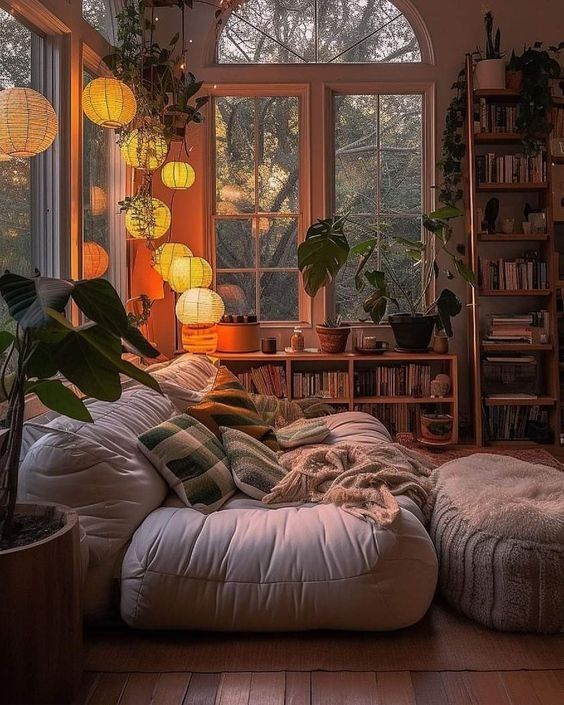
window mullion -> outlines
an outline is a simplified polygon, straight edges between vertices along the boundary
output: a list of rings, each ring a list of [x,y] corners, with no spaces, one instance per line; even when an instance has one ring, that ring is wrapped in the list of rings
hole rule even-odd
[[[254,101],[254,168],[255,198],[255,211],[252,223],[255,254],[255,267],[256,271],[255,278],[255,295],[257,320],[261,321],[260,310],[260,253],[259,240],[260,232],[258,215],[259,211],[259,158],[258,154],[259,136],[259,121],[258,117],[259,103],[259,98],[255,96]]]

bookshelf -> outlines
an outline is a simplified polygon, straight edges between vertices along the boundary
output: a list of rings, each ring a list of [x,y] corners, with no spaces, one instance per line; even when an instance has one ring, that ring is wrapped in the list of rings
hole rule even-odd
[[[408,430],[418,435],[418,418],[421,409],[438,411],[452,415],[454,419],[452,443],[458,442],[458,375],[457,356],[453,354],[419,353],[410,354],[390,351],[375,356],[353,353],[336,354],[279,352],[275,354],[253,353],[215,353],[215,357],[243,380],[252,380],[251,371],[270,366],[278,367],[279,373],[270,373],[270,378],[276,380],[283,379],[283,397],[295,401],[314,394],[308,392],[309,388],[296,389],[297,376],[316,375],[318,381],[329,380],[330,374],[340,374],[340,382],[334,380],[322,396],[323,400],[336,406],[341,410],[359,410],[375,414],[394,433]],[[449,375],[451,382],[451,389],[447,396],[433,398],[430,394],[430,380],[440,373]],[[254,392],[260,390],[252,383],[247,389]],[[338,396],[332,396],[336,384],[339,391]]]
[[[551,191],[552,168],[548,149],[537,157],[525,158],[520,147],[521,135],[514,127],[519,108],[520,93],[512,90],[473,90],[472,57],[466,56],[466,113],[465,140],[467,145],[464,177],[469,263],[479,282],[479,287],[469,289],[468,337],[475,441],[478,446],[506,444],[522,445],[529,442],[543,424],[549,425],[557,446],[561,428],[556,295],[558,278],[554,254],[556,235],[552,216]],[[487,201],[493,197],[499,199],[498,230],[503,219],[514,220],[513,232],[488,232],[481,221]],[[525,204],[546,211],[546,232],[522,232]]]
[[[554,126],[550,141],[551,149],[550,153],[549,166],[553,188],[552,198],[553,202],[553,234],[555,255],[554,260],[554,267],[557,278],[556,282],[557,320],[559,375],[558,381],[560,390],[558,414],[560,447],[564,445],[564,318],[564,189],[562,185],[564,181],[564,158],[561,145],[564,141],[564,98],[554,98],[551,122]]]

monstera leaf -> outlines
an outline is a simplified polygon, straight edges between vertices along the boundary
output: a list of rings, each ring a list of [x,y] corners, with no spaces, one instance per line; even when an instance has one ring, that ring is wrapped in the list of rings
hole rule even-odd
[[[314,297],[321,287],[331,282],[346,263],[349,253],[349,245],[344,232],[344,217],[335,217],[330,219],[320,220],[315,223],[308,229],[305,240],[298,248],[298,267],[302,273],[305,290],[309,296]]]
[[[435,303],[438,315],[437,327],[440,329],[443,327],[448,337],[452,337],[453,333],[451,321],[450,319],[460,313],[462,309],[462,303],[455,293],[448,289],[443,289]]]
[[[40,277],[29,278],[7,272],[0,277],[0,294],[6,303],[10,316],[19,324],[22,329],[38,329],[50,325],[51,319],[47,311],[51,309],[62,313],[66,306],[74,286],[73,282],[65,280]]]

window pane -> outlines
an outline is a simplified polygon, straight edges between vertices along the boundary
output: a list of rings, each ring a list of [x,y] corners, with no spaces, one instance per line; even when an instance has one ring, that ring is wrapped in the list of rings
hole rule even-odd
[[[254,98],[222,97],[215,100],[216,164],[216,195],[217,213],[224,214],[253,212],[255,208],[255,170],[254,166],[255,140],[255,102]]]
[[[252,230],[252,219],[247,219],[216,220],[216,268],[221,269],[242,269],[255,267],[255,245]]]
[[[266,272],[261,274],[260,281],[260,295],[261,321],[295,321],[299,320],[298,295],[298,272]]]
[[[406,311],[405,300],[401,290],[408,292],[410,299],[414,300],[418,298],[422,289],[422,272],[420,263],[415,263],[406,256],[404,248],[389,238],[384,237],[381,244],[381,256],[387,270],[393,272],[393,277],[399,284],[401,288],[394,284],[391,277],[387,277],[390,294],[397,298],[401,309]],[[381,228],[390,235],[411,240],[422,240],[422,228],[420,216],[413,218],[390,218],[384,219]]]
[[[109,0],[82,0],[82,14],[84,19],[97,30],[111,43],[113,42],[113,20]]]
[[[249,314],[254,315],[257,313],[256,306],[256,278],[254,273],[224,273],[218,272],[216,276],[216,288],[217,292],[222,298],[225,304],[226,314],[243,315]]]
[[[297,247],[298,223],[297,218],[278,218],[274,219],[260,218],[259,223],[260,249],[260,266],[266,268],[297,267]]]
[[[352,256],[336,278],[336,312],[342,316],[344,320],[354,321],[363,320],[369,320],[369,316],[363,309],[362,305],[369,292],[369,288],[367,284],[362,291],[357,291],[355,284],[355,273],[357,268],[358,260]],[[346,228],[347,238],[351,247],[370,238],[374,232],[376,227],[374,216],[367,216],[351,215],[351,222],[348,222]],[[378,252],[375,252],[372,259],[367,267],[366,272],[378,268]]]

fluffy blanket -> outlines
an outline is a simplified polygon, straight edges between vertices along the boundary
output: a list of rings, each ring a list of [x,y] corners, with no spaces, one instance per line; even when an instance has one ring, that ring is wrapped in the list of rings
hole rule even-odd
[[[332,446],[326,445],[303,446],[279,455],[279,464],[288,472],[285,476],[262,501],[269,504],[301,501],[310,502],[333,503],[350,513],[361,518],[371,519],[384,528],[391,525],[401,510],[394,495],[406,494],[419,506],[423,507],[431,488],[430,473],[436,467],[435,463],[421,454],[395,443],[367,444],[340,443]]]

